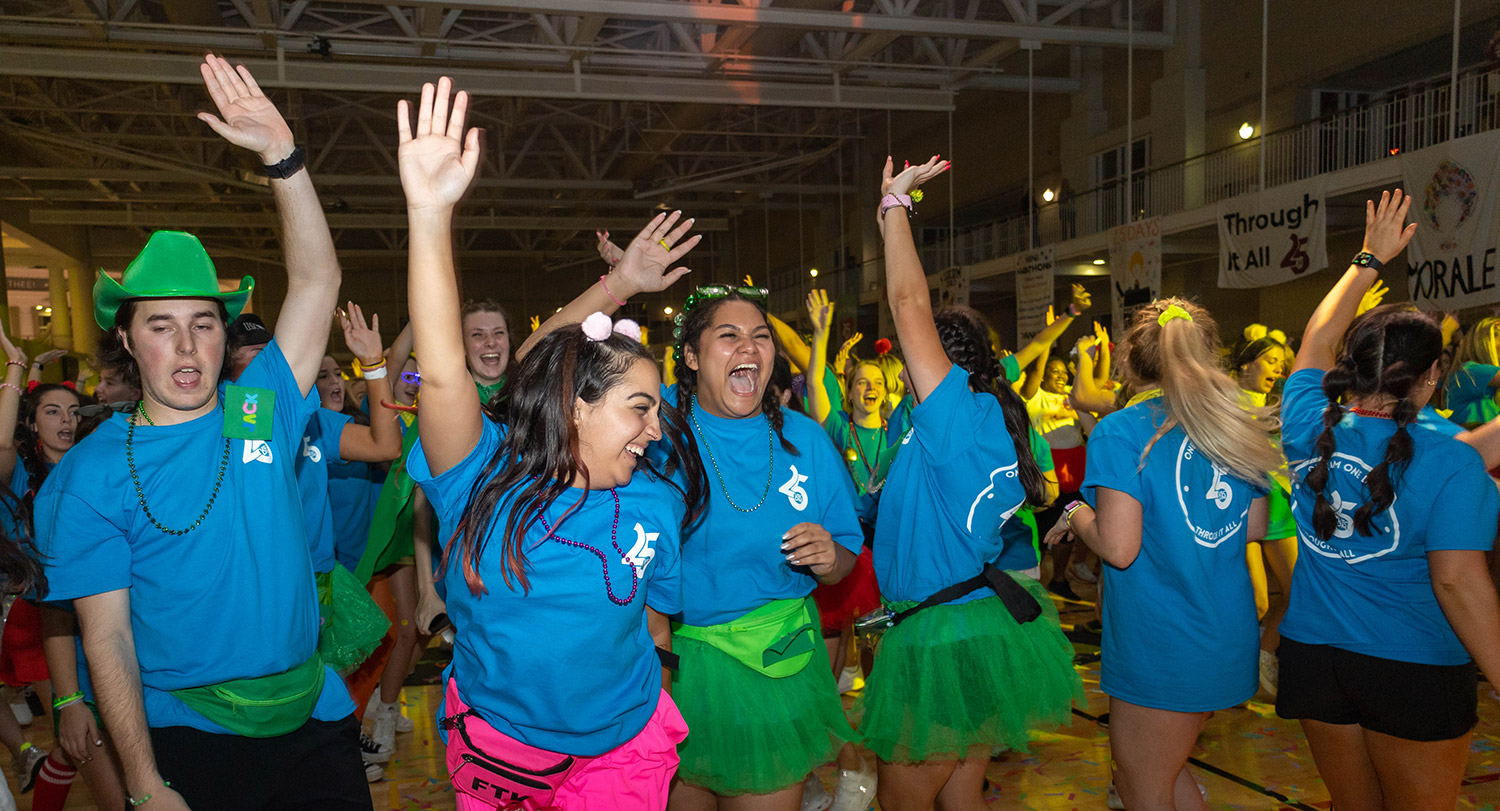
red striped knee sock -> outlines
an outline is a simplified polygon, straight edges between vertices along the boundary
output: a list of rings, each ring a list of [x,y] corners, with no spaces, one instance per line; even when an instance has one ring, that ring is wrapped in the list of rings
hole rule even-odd
[[[62,751],[60,747],[51,752],[44,763],[33,790],[32,807],[33,811],[62,811],[69,794],[71,785],[77,775],[77,770],[63,760]]]

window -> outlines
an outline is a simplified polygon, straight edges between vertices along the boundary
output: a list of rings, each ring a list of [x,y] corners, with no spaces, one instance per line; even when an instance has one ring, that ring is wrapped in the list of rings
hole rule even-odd
[[[1128,176],[1131,182],[1127,184],[1127,148],[1123,145],[1095,154],[1091,160],[1091,184],[1100,191],[1095,197],[1096,215],[1101,225],[1106,228],[1131,221],[1130,211],[1137,218],[1145,215],[1148,208],[1148,185],[1145,180],[1150,163],[1151,142],[1148,134],[1133,141],[1130,146],[1128,161]]]

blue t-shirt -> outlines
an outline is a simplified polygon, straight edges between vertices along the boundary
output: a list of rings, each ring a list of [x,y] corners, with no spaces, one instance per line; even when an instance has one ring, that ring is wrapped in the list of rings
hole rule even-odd
[[[891,432],[887,426],[868,428],[853,425],[848,411],[836,410],[831,413],[824,426],[826,432],[842,456],[856,489],[856,508],[860,521],[874,525],[879,498],[891,465],[900,446],[900,434]],[[854,459],[849,458],[850,450],[854,451]],[[869,490],[870,486],[876,490],[872,494]]]
[[[274,339],[239,377],[238,385],[275,392],[271,440],[230,439],[223,483],[212,508],[196,529],[183,536],[165,534],[154,526],[136,494],[126,459],[128,416],[116,414],[68,452],[36,497],[35,519],[52,602],[129,588],[133,635],[149,726],[187,726],[221,735],[229,732],[193,711],[167,691],[281,673],[309,659],[317,648],[320,616],[294,467],[310,407]],[[134,460],[151,514],[165,526],[177,530],[194,524],[208,502],[226,445],[222,409],[186,423],[137,428],[132,441]],[[330,668],[312,718],[331,721],[346,717],[355,709],[341,680]]]
[[[296,472],[314,571],[320,573],[331,572],[335,564],[334,520],[331,506],[329,466],[342,461],[339,452],[342,431],[352,420],[350,416],[318,406],[319,393],[314,389],[309,395],[309,405],[315,409],[306,424],[300,452],[297,458]]]
[[[1334,431],[1336,449],[1325,493],[1340,518],[1333,536],[1325,541],[1311,532],[1315,495],[1304,481],[1321,457],[1316,448],[1327,400],[1321,391],[1322,370],[1305,369],[1288,378],[1282,406],[1283,444],[1293,475],[1292,506],[1303,551],[1294,570],[1289,608],[1281,627],[1282,635],[1306,644],[1323,644],[1381,658],[1435,665],[1461,665],[1472,659],[1443,614],[1431,584],[1427,553],[1434,550],[1490,550],[1500,516],[1500,499],[1477,451],[1465,443],[1431,430],[1411,430],[1413,458],[1395,481],[1396,497],[1390,508],[1372,520],[1373,536],[1361,535],[1352,523],[1355,511],[1369,497],[1363,479],[1383,457],[1396,428],[1391,420],[1346,413]]]
[[[647,624],[646,605],[669,616],[681,610],[680,529],[686,508],[680,493],[666,481],[638,470],[626,487],[618,488],[619,514],[609,491],[566,490],[546,511],[546,518],[558,535],[550,540],[540,521],[527,528],[525,548],[530,593],[506,585],[501,552],[512,497],[501,498],[478,570],[488,593],[475,597],[464,579],[459,548],[446,571],[447,609],[455,629],[453,660],[448,671],[464,700],[498,731],[545,751],[596,757],[624,743],[643,730],[657,706],[661,689],[660,663]],[[462,462],[434,478],[417,440],[406,468],[431,501],[443,526],[457,528],[485,467],[500,449],[503,429],[486,418],[478,444]],[[595,547],[599,553],[564,543],[562,539]],[[618,526],[618,545],[611,546],[611,525]],[[641,580],[632,593],[632,564]]]
[[[375,473],[378,469],[366,463],[340,459],[328,465],[328,494],[333,524],[334,550],[336,561],[352,572],[366,549],[374,507],[379,491]]]
[[[915,404],[915,398],[908,392],[893,409],[889,421],[889,430],[893,436],[903,436],[911,427],[911,414]],[[999,360],[1001,371],[1012,385],[1019,380],[1021,372],[1018,361],[1014,355],[1008,355]]]
[[[689,529],[683,541],[683,608],[680,621],[697,627],[726,623],[772,601],[809,596],[818,583],[806,567],[791,565],[781,548],[783,534],[801,522],[820,524],[836,542],[857,555],[864,545],[854,506],[854,490],[842,458],[822,428],[812,418],[784,409],[783,436],[800,451],[795,455],[783,449],[763,413],[747,419],[724,419],[708,413],[693,400],[689,419],[709,483],[707,508]],[[650,451],[654,460],[664,459],[664,442],[654,442]],[[663,395],[669,403],[676,394],[663,386]]]
[[[999,559],[1005,546],[1001,525],[1013,519],[1026,497],[1020,480],[1014,443],[1008,434],[1000,404],[994,396],[970,391],[968,373],[955,364],[934,391],[912,410],[913,427],[902,439],[903,448],[892,465],[877,521],[873,545],[874,567],[883,596],[895,602],[924,600],[935,592],[980,574],[985,564]],[[989,589],[980,589],[953,602],[960,603],[994,596]]]
[[[1014,520],[1004,522],[1001,528],[1003,543],[1001,555],[995,562],[999,568],[1014,571],[1028,571],[1040,565],[1040,552],[1034,507],[1026,506],[1018,510]],[[1032,427],[1028,421],[1027,427],[1031,454],[1038,464],[1040,471],[1044,474],[1055,471],[1050,447],[1045,438]]]
[[[1154,398],[1106,416],[1091,433],[1082,498],[1096,507],[1098,487],[1118,491],[1142,504],[1142,535],[1139,556],[1125,569],[1104,565],[1101,691],[1142,706],[1181,712],[1211,711],[1233,706],[1254,696],[1258,683],[1258,623],[1253,591],[1245,561],[1251,501],[1266,494],[1266,479],[1247,484],[1214,463],[1193,444],[1179,424],[1152,444],[1143,468],[1141,455],[1166,420],[1162,401]]]
[[[1474,427],[1500,416],[1500,405],[1495,402],[1496,389],[1490,384],[1500,372],[1499,366],[1467,362],[1451,373],[1444,385],[1446,405],[1452,412],[1452,421],[1466,427]]]

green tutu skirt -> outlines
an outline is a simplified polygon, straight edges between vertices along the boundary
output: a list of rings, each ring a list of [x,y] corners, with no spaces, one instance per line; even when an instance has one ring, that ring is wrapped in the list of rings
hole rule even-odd
[[[1289,494],[1278,485],[1273,478],[1268,497],[1269,514],[1268,527],[1265,538],[1272,540],[1296,537],[1296,526],[1291,507]]]
[[[1041,618],[1019,625],[995,595],[961,604],[945,604],[925,609],[884,633],[876,653],[875,665],[855,711],[864,710],[861,731],[866,746],[884,761],[901,763],[964,758],[972,747],[1027,750],[1030,729],[1068,724],[1073,702],[1085,700],[1080,679],[1073,665],[1074,648],[1061,632],[1055,607],[1038,582],[1012,572],[1011,576],[1037,598],[1043,610]]]
[[[333,572],[316,574],[322,623],[319,641],[319,651],[324,662],[342,676],[356,670],[380,644],[390,626],[390,621],[353,574],[341,565],[336,564]]]
[[[673,639],[673,650],[680,658],[680,668],[673,678],[672,696],[689,727],[688,737],[679,747],[679,778],[722,796],[772,793],[802,782],[815,768],[835,758],[842,744],[858,739],[845,716],[816,619],[813,624],[816,638],[812,661],[799,673],[779,679],[764,676],[707,643],[677,635]]]

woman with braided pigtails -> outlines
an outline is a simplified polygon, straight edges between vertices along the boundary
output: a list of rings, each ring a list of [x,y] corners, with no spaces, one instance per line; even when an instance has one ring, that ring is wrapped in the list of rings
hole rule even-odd
[[[1379,268],[1401,254],[1417,227],[1404,225],[1411,200],[1398,190],[1367,206],[1364,248],[1310,319],[1293,372],[1286,382],[1282,405],[1283,445],[1293,473],[1292,504],[1303,553],[1293,575],[1290,605],[1281,626],[1279,716],[1299,720],[1336,809],[1452,809],[1456,804],[1477,714],[1477,666],[1492,682],[1500,676],[1500,608],[1484,559],[1494,540],[1500,503],[1481,456],[1471,446],[1440,432],[1412,428],[1440,381],[1443,341],[1438,322],[1422,312],[1397,308],[1372,311],[1352,326],[1361,296],[1376,279]]]
[[[935,314],[908,217],[912,189],[947,170],[949,164],[936,158],[893,175],[889,158],[884,168],[879,216],[884,238],[888,295],[916,405],[887,479],[873,537],[874,568],[893,623],[882,639],[878,662],[861,697],[865,743],[879,758],[879,801],[885,811],[984,808],[984,775],[994,746],[1026,750],[1030,729],[1067,723],[1072,701],[1083,698],[1070,644],[1061,633],[1055,610],[1039,582],[1004,568],[1008,543],[1002,528],[1025,503],[1040,504],[1044,498],[1043,475],[1031,453],[1026,408],[1004,379],[982,318],[968,308],[947,308]]]

